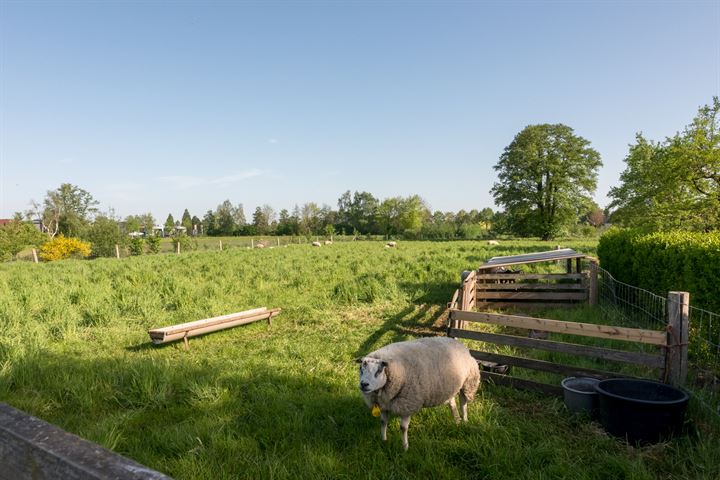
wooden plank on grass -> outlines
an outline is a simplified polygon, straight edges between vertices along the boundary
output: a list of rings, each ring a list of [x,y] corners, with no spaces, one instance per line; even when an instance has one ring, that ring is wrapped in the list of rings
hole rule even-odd
[[[485,382],[491,382],[497,385],[505,386],[557,396],[563,396],[563,388],[557,385],[552,385],[534,381],[486,371],[481,371],[481,380]]]
[[[663,346],[667,344],[667,333],[660,331],[584,323],[554,320],[524,316],[477,312],[462,312],[457,313],[456,317],[458,320],[520,328],[545,331],[589,337],[611,339]]]
[[[148,332],[153,343],[158,344],[196,336],[261,320],[266,319],[270,322],[272,317],[280,313],[281,309],[268,309],[264,307],[260,308],[217,317],[174,325],[166,327],[148,330]]]
[[[523,368],[569,376],[577,376],[590,377],[599,379],[614,378],[634,378],[627,375],[600,370],[585,368],[539,360],[512,356],[480,351],[474,350],[469,350],[474,359]]]
[[[478,299],[498,299],[509,300],[513,299],[524,300],[586,300],[587,296],[586,292],[581,292],[577,293],[571,292],[526,292],[522,291],[512,292],[477,290]]]
[[[542,350],[583,356],[626,363],[642,365],[653,368],[664,368],[664,356],[655,354],[617,350],[607,348],[528,338],[450,328],[448,333],[449,337],[466,339],[517,347],[530,348]]]

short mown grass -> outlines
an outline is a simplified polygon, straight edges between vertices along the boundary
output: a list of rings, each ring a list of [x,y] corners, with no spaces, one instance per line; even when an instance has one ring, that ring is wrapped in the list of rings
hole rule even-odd
[[[357,371],[352,359],[390,342],[444,333],[444,306],[458,284],[460,273],[493,256],[553,249],[556,243],[524,241],[489,247],[480,242],[401,242],[397,249],[385,249],[380,242],[339,243],[319,248],[302,245],[260,250],[237,249],[132,258],[0,265],[0,400],[179,479],[264,478],[591,478],[719,478],[718,441],[713,432],[693,430],[681,439],[638,449],[606,435],[599,426],[586,418],[568,415],[561,400],[486,385],[470,408],[470,423],[456,427],[446,407],[426,409],[411,419],[409,452],[402,451],[397,419],[391,425],[386,445],[379,438],[379,422],[364,406],[356,385]],[[191,339],[189,352],[179,343],[156,347],[149,344],[148,329],[260,306],[283,308],[272,324],[256,323]],[[562,243],[594,255],[594,242]]]

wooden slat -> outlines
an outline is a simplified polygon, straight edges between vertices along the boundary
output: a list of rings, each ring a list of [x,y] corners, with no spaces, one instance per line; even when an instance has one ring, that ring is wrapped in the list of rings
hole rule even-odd
[[[613,339],[662,346],[667,344],[667,332],[660,331],[584,323],[553,320],[523,316],[476,312],[469,312],[461,311],[456,314],[455,318],[462,321],[467,321],[535,330],[540,330],[589,337]]]
[[[487,309],[512,309],[535,310],[540,310],[564,308],[577,308],[579,303],[540,302],[526,301],[511,302],[490,300],[485,300],[478,298],[477,303],[478,308]]]
[[[584,283],[564,283],[560,284],[556,283],[478,283],[476,287],[478,291],[491,290],[584,290],[588,288]]]
[[[517,280],[530,279],[541,280],[539,279],[560,280],[566,279],[581,280],[587,278],[587,274],[583,273],[579,274],[555,273],[557,274],[526,274],[522,273],[514,274],[501,274],[479,273],[477,276],[477,280],[495,280],[512,279]]]
[[[590,377],[599,379],[614,378],[636,378],[627,375],[600,370],[585,368],[545,361],[512,356],[480,351],[474,350],[470,350],[471,355],[478,360],[494,362],[501,364],[511,365],[516,367],[523,368],[569,376],[579,376]]]
[[[486,371],[481,371],[481,380],[485,382],[491,382],[497,385],[506,386],[558,396],[563,396],[563,391],[562,387],[509,376]]]
[[[447,335],[454,338],[461,338],[511,346],[529,348],[584,356],[647,366],[653,368],[664,368],[664,357],[660,355],[616,350],[606,348],[527,338],[498,334],[457,329],[451,328]]]
[[[477,296],[478,299],[507,299],[530,300],[586,300],[587,296],[586,292],[577,293],[569,292],[498,292],[494,291],[480,290]]]
[[[448,308],[452,309],[456,309],[457,307],[458,299],[460,294],[460,290],[456,289],[452,298],[451,302],[448,304]]]

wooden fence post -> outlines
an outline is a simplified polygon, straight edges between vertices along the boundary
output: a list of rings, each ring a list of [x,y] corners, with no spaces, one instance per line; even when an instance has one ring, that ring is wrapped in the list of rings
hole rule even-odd
[[[277,237],[277,245],[279,248],[280,244],[280,239],[281,238]]]
[[[38,263],[38,258],[37,251],[34,247],[32,250],[32,254],[34,263]]]
[[[116,256],[117,259],[121,258],[120,257],[120,253],[119,246],[117,243],[115,246]]]
[[[223,247],[222,240],[219,240],[219,248],[221,252],[223,249]]]
[[[674,385],[682,385],[686,381],[688,362],[687,358],[688,352],[689,310],[689,302],[690,300],[688,292],[669,292],[667,299],[668,330],[667,337],[666,362],[665,378],[667,383]]]
[[[591,260],[590,263],[589,291],[589,305],[594,306],[598,305],[598,264],[596,260]]]
[[[181,253],[181,250],[179,238],[176,244],[176,253],[179,254]]]
[[[254,249],[254,240],[255,239],[251,238],[251,249]]]

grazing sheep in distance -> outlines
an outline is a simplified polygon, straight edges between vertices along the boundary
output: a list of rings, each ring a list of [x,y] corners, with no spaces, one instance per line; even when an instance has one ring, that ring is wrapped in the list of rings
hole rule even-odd
[[[499,242],[496,240],[488,240],[487,243],[487,245],[499,245]]]
[[[397,243],[395,241],[391,241],[386,244],[387,247],[396,247]]]
[[[451,338],[445,337],[433,337],[390,344],[356,360],[360,365],[360,388],[367,406],[372,408],[373,415],[381,417],[381,437],[384,442],[387,438],[387,424],[391,414],[399,415],[401,419],[401,429],[403,436],[403,449],[408,450],[408,428],[411,415],[426,407],[448,404],[456,422],[467,421],[467,403],[474,399],[480,380],[480,373],[478,364],[463,344]],[[455,397],[459,393],[462,418],[458,412]]]
[[[333,242],[330,240],[325,240],[324,243],[326,245],[331,245]]]
[[[315,242],[312,242],[312,246],[319,247],[321,246],[321,243],[317,241],[313,241]]]
[[[255,245],[255,248],[265,248],[265,245],[261,243],[259,243]]]

